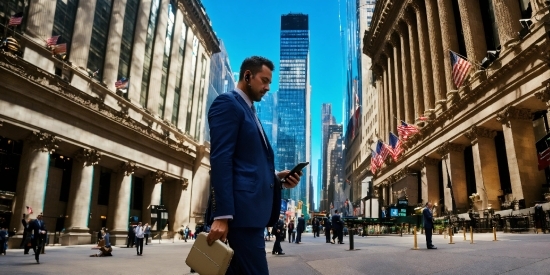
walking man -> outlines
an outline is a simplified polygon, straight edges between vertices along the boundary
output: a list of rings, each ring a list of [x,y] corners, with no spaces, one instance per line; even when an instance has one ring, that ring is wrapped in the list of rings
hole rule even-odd
[[[331,243],[331,229],[332,229],[330,220],[329,215],[328,213],[326,219],[324,219],[324,227],[326,239],[326,243]]]
[[[303,217],[299,217],[298,219],[297,232],[296,243],[298,244],[302,242],[301,239],[302,232],[305,230],[305,219]]]
[[[275,242],[273,247],[272,254],[284,255],[281,245],[281,241],[284,234],[283,230],[284,224],[283,220],[281,215],[280,218],[274,226],[273,228],[273,232],[276,238]]]
[[[137,226],[136,226],[134,230],[135,236],[136,251],[138,256],[140,256],[142,255],[143,247],[144,233],[144,229],[141,222],[139,222]]]
[[[438,249],[432,243],[432,235],[434,226],[433,225],[432,205],[429,201],[423,211],[423,219],[425,232],[427,248],[430,249]]]
[[[294,220],[292,220],[289,222],[288,229],[288,233],[289,243],[291,243],[295,241],[296,232],[295,223],[294,225]]]
[[[39,214],[36,219],[32,223],[31,221],[30,227],[33,233],[33,236],[31,244],[33,250],[35,254],[35,259],[38,264],[40,263],[39,260],[39,256],[45,243],[47,231],[46,230],[45,225],[42,219],[42,214]]]
[[[338,214],[338,210],[335,210],[335,214],[332,217],[332,224],[333,232],[332,243],[334,244],[335,239],[338,238],[338,244],[344,244],[343,241],[343,224],[341,218],[342,217]]]
[[[144,231],[145,245],[148,245],[148,239],[150,235],[151,231],[150,232],[150,227],[148,223],[145,223],[144,227]]]

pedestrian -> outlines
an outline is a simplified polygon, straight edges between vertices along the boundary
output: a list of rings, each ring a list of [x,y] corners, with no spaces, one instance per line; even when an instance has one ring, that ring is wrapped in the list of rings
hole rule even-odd
[[[333,243],[334,245],[336,237],[338,240],[338,244],[344,244],[343,241],[343,223],[341,219],[341,217],[338,212],[339,211],[334,209],[335,213],[332,217],[332,228],[333,232],[332,241],[332,245]]]
[[[423,220],[426,239],[426,244],[428,249],[438,249],[432,243],[432,235],[434,226],[433,225],[432,205],[429,201],[423,211]]]
[[[29,250],[32,249],[33,231],[30,225],[32,221],[30,218],[26,218],[28,219],[22,221],[24,226],[24,234],[25,238],[23,241],[24,250],[24,254],[29,254]]]
[[[245,59],[240,68],[239,81],[234,91],[220,94],[211,105],[208,116],[210,128],[210,144],[211,182],[208,216],[208,221],[213,222],[207,240],[211,246],[216,240],[229,241],[229,246],[233,249],[234,254],[226,274],[269,274],[265,249],[265,241],[261,240],[264,227],[275,224],[279,216],[282,188],[293,188],[298,185],[301,173],[289,175],[290,171],[283,171],[276,174],[274,163],[275,156],[271,146],[256,115],[253,102],[259,102],[268,91],[272,79],[273,63],[266,58],[254,56]]]
[[[313,231],[313,234],[314,238],[317,237],[319,237],[319,233],[320,225],[319,220],[316,218],[314,218],[312,227]]]
[[[186,243],[189,236],[189,229],[187,225],[184,230],[184,239]]]
[[[105,229],[105,227],[102,227],[97,233],[97,243],[98,245],[100,241],[103,240],[103,233]]]
[[[39,264],[39,256],[41,253],[45,244],[47,232],[44,221],[42,219],[42,214],[39,214],[36,219],[37,220],[32,221],[29,226],[33,233],[32,240],[32,245],[31,245],[34,252],[36,262]]]
[[[284,226],[284,223],[281,215],[280,218],[274,226],[272,231],[275,236],[276,239],[272,250],[272,254],[275,255],[275,254],[280,255],[286,255],[284,254],[281,245],[282,237],[284,234],[283,230]]]
[[[141,256],[143,251],[143,247],[144,231],[144,227],[143,227],[141,222],[139,222],[137,226],[134,229],[135,237],[136,251],[138,256]]]
[[[331,243],[331,232],[332,228],[330,220],[330,217],[328,213],[326,216],[326,220],[325,218],[323,224],[324,226],[326,239],[326,243]]]
[[[291,243],[295,241],[296,232],[295,223],[294,225],[294,220],[292,220],[289,222],[288,229],[288,233],[289,243]]]
[[[5,255],[6,253],[5,248],[6,250],[6,248],[5,244],[7,243],[8,235],[7,229],[5,228],[0,228],[0,255]]]
[[[129,224],[128,230],[127,243],[127,248],[130,248],[134,246],[135,242],[135,226],[133,226],[130,222]]]
[[[23,213],[21,222],[23,226],[23,236],[21,241],[20,248],[25,248],[27,243],[26,244],[27,236],[27,219],[25,213],[24,215]]]
[[[99,232],[101,233],[103,242],[99,249],[101,253],[89,255],[91,256],[89,257],[99,257],[112,256],[112,248],[110,242],[110,235],[107,228],[101,228],[103,229]]]
[[[145,223],[144,227],[144,231],[145,245],[148,245],[148,239],[150,235],[151,231],[150,230],[150,225],[147,223]]]
[[[305,229],[305,219],[302,217],[298,217],[297,234],[295,242],[296,243],[298,244],[302,242],[301,237],[301,236]]]

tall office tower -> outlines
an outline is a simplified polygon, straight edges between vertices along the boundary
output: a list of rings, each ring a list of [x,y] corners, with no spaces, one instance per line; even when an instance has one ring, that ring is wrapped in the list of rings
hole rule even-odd
[[[319,172],[322,176],[321,182],[318,184],[322,187],[318,190],[327,190],[327,163],[328,163],[326,155],[327,149],[327,144],[329,136],[328,130],[330,125],[335,124],[335,119],[332,113],[332,107],[331,103],[323,103],[322,106],[322,145],[321,143],[322,149],[322,167]],[[321,203],[321,210],[327,210],[329,205],[325,203]],[[327,200],[326,196],[320,195],[321,202],[326,202]]]
[[[318,159],[318,164],[317,183],[317,187],[315,193],[315,208],[314,206],[315,211],[322,211],[323,209],[321,208],[322,196],[323,185],[322,182],[322,159]]]
[[[274,151],[276,150],[276,138],[277,134],[276,129],[276,117],[277,113],[276,109],[277,99],[277,92],[272,93],[270,92],[263,96],[262,101],[255,103],[258,116],[263,128],[267,138],[268,138]]]
[[[333,203],[335,210],[342,205],[339,204],[344,202],[340,201],[335,195],[338,189],[338,185],[343,183],[343,164],[342,160],[343,156],[343,141],[342,143],[343,126],[340,124],[337,125],[330,125],[328,132],[329,135],[327,145],[327,180],[326,184],[327,188],[325,192],[327,199],[327,204]]]
[[[302,14],[289,14],[281,16],[280,64],[280,71],[278,103],[277,153],[277,170],[291,169],[299,162],[310,161],[310,112],[309,108],[310,100],[309,73],[309,40],[308,15]],[[307,206],[309,177],[312,165],[303,170],[302,183],[296,188],[283,191],[283,199],[301,200]]]
[[[206,114],[208,114],[209,109],[216,97],[223,93],[225,93],[234,90],[235,86],[235,80],[233,77],[233,72],[231,68],[229,59],[227,51],[224,45],[222,39],[219,40],[220,46],[220,52],[212,55],[210,62],[210,74],[206,107]],[[208,121],[206,118],[205,123],[206,123],[205,130],[205,140],[210,141],[210,133]]]

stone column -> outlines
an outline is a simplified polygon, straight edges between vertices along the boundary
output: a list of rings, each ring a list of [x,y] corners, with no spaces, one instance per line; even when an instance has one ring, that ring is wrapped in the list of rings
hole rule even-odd
[[[139,6],[136,22],[134,37],[134,41],[131,60],[130,79],[128,93],[128,99],[137,106],[141,106],[140,103],[141,87],[143,75],[143,70],[145,47],[147,36],[147,31],[149,18],[151,7],[151,0],[142,0]]]
[[[397,95],[396,87],[397,85],[395,76],[396,68],[394,65],[395,56],[393,54],[393,48],[391,45],[387,45],[386,50],[388,53],[388,58],[387,62],[389,87],[388,94],[388,112],[389,112],[388,116],[389,120],[388,127],[388,132],[384,138],[384,140],[389,139],[389,132],[396,133],[396,121],[395,116],[397,116],[396,107],[396,93]]]
[[[432,8],[428,8],[428,6],[433,5],[433,2],[437,2],[438,7],[441,30],[442,47],[443,51],[444,68],[446,89],[446,94],[450,91],[455,89],[453,80],[452,79],[452,66],[450,56],[450,51],[459,52],[458,39],[456,28],[455,19],[453,10],[452,1],[427,0],[426,2],[427,10]]]
[[[69,196],[69,201],[66,212],[68,217],[65,222],[66,233],[61,236],[61,245],[70,245],[91,244],[91,235],[88,227],[92,194],[94,171],[94,167],[99,161],[101,156],[100,153],[92,149],[81,149],[77,154],[73,160],[73,166],[71,178],[71,184]]]
[[[389,83],[387,61],[389,58],[386,57],[383,61],[383,80],[382,101],[382,107],[380,111],[383,121],[383,127],[381,130],[381,137],[383,140],[385,136],[386,138],[389,121],[388,120],[389,113],[388,104]]]
[[[50,134],[42,132],[33,132],[24,142],[21,158],[17,183],[15,201],[12,210],[13,214],[10,225],[10,231],[16,227],[16,235],[9,239],[9,247],[14,248],[19,247],[23,232],[23,227],[21,221],[22,214],[28,214],[27,206],[33,209],[33,214],[28,215],[27,218],[35,218],[37,214],[43,213],[44,210],[45,196],[47,185],[50,155],[58,148],[58,141],[56,137]],[[43,214],[48,215],[48,213]]]
[[[187,120],[188,105],[190,101],[189,97],[192,92],[189,90],[191,86],[190,84],[195,80],[191,78],[192,71],[193,47],[193,39],[195,35],[192,30],[192,27],[188,27],[187,35],[185,40],[184,63],[182,66],[184,66],[182,78],[182,84],[180,96],[180,110],[178,114],[178,123],[177,127],[185,132]]]
[[[402,70],[403,98],[403,103],[404,115],[403,119],[408,123],[413,123],[415,115],[414,114],[414,104],[412,82],[412,70],[411,66],[409,45],[410,45],[409,39],[408,28],[406,24],[400,21],[396,29],[400,37],[401,51],[401,56],[402,60],[401,65]]]
[[[439,177],[438,164],[439,160],[433,158],[425,157],[420,158],[421,174],[421,184],[422,204],[428,203],[428,201],[438,205],[440,204],[439,191]],[[437,215],[441,214],[438,211]]]
[[[498,32],[500,43],[505,48],[509,42],[514,41],[519,39],[518,33],[522,28],[519,22],[521,18],[521,13],[519,7],[518,1],[514,0],[500,0],[496,1],[493,1],[493,3],[495,14],[495,20],[497,24],[498,28]]]
[[[109,208],[112,214],[108,218],[109,225],[108,226],[111,230],[111,243],[114,245],[125,245],[127,240],[127,235],[129,224],[130,206],[133,172],[137,169],[137,165],[133,162],[123,163],[117,174],[113,175],[114,182],[111,182],[111,198],[109,202]]]
[[[41,45],[45,45],[47,39],[51,37],[53,28],[55,11],[56,9],[56,1],[49,1],[31,0],[29,4],[29,9],[26,29],[25,32],[35,42]]]
[[[471,140],[475,175],[477,193],[479,194],[482,201],[482,209],[477,209],[480,211],[487,208],[490,203],[493,209],[500,209],[498,198],[501,189],[496,150],[494,139],[496,132],[486,128],[473,126],[470,130],[465,133],[466,137]]]
[[[480,63],[483,58],[487,56],[487,49],[484,30],[479,1],[458,0],[463,31],[467,54],[468,59],[477,63]]]
[[[444,57],[446,53],[443,51],[440,21],[437,4],[438,0],[426,0],[425,3],[428,33],[429,34],[430,52],[432,59],[432,64],[433,82],[436,106],[439,105],[444,104],[446,100],[446,95],[445,74],[444,72],[447,68],[444,63]]]
[[[86,69],[89,53],[92,32],[92,28],[91,24],[93,24],[94,20],[96,4],[96,0],[91,0],[87,1],[79,1],[76,16],[76,20],[74,23],[74,34],[72,38],[72,43],[70,49],[70,59],[74,66]]]
[[[536,142],[532,122],[532,113],[530,109],[520,108],[510,106],[498,114],[496,119],[502,123],[504,136],[513,197],[518,200],[525,199],[526,208],[534,205],[536,201],[542,200],[542,185],[545,184],[545,172],[538,170],[538,162],[537,151],[535,145]]]
[[[171,0],[161,0],[160,8],[159,11],[152,57],[148,90],[147,109],[153,114],[159,116],[160,90],[160,85],[162,77],[162,70],[166,39],[166,33],[168,22],[168,6]]]
[[[414,123],[416,118],[424,113],[425,108],[424,110],[423,92],[421,71],[422,71],[418,41],[417,24],[415,16],[409,11],[404,14],[404,19],[407,23],[410,41],[410,47],[411,69],[414,111],[414,115],[413,120],[409,123]]]
[[[428,34],[428,30],[425,7],[423,2],[413,1],[412,6],[415,11],[417,24],[419,48],[423,91],[424,109],[426,115],[430,115],[435,106],[435,102],[432,67],[432,56],[430,50],[430,42]]]
[[[393,48],[393,61],[395,88],[394,87],[395,103],[395,115],[398,119],[394,118],[394,120],[396,127],[394,131],[396,131],[397,127],[400,123],[397,119],[401,120],[405,120],[404,96],[403,89],[404,80],[403,80],[401,67],[404,67],[402,63],[400,47],[399,41],[400,39],[398,33],[393,33],[391,37],[392,44]],[[394,133],[397,134],[397,132]]]
[[[142,221],[149,223],[153,228],[153,224],[151,224],[151,205],[161,205],[161,198],[162,186],[165,180],[165,176],[164,172],[160,171],[152,172],[144,180],[144,200],[142,210]]]
[[[452,209],[452,201],[455,200],[456,213],[465,213],[469,208],[468,196],[467,189],[464,156],[464,152],[465,146],[460,144],[446,142],[437,149],[438,153],[442,156],[443,164],[442,168],[443,172],[443,188],[445,188],[444,197],[444,205],[451,211]]]
[[[107,41],[107,45],[105,53],[105,61],[103,71],[103,79],[109,89],[115,92],[115,83],[118,79],[118,72],[120,57],[123,27],[127,0],[114,0],[111,15],[110,24]],[[129,75],[124,76],[128,79]]]
[[[377,100],[378,108],[377,106],[378,112],[378,116],[377,123],[378,133],[377,133],[380,137],[381,133],[382,128],[383,130],[382,119],[382,96],[383,84],[382,80],[383,70],[380,65],[376,64],[375,63],[372,67],[373,72],[375,76],[376,86]]]
[[[191,113],[190,130],[189,132],[191,136],[195,137],[195,135],[198,125],[197,123],[199,114],[198,111],[201,104],[199,100],[201,95],[205,91],[201,90],[201,85],[202,69],[203,63],[202,56],[204,55],[205,51],[203,44],[199,41],[198,48],[196,73],[195,75],[194,92],[192,102],[193,100],[193,105],[191,109]],[[205,78],[205,85],[207,85],[206,81],[209,81]],[[207,63],[206,66],[210,66]]]

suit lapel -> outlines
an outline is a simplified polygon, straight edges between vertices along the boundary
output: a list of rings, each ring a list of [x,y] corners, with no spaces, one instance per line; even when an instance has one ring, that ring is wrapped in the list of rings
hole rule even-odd
[[[254,114],[251,109],[245,101],[241,96],[240,94],[233,90],[233,94],[239,103],[241,104],[242,108],[244,108],[245,112],[253,122],[256,127],[255,127],[257,130],[261,141],[264,145],[263,147],[267,150],[269,154],[273,155],[273,151],[269,141],[265,135],[265,131],[263,131],[263,128],[261,129],[257,126],[256,121],[256,117],[254,117]],[[265,143],[264,140],[264,136],[265,138]]]

